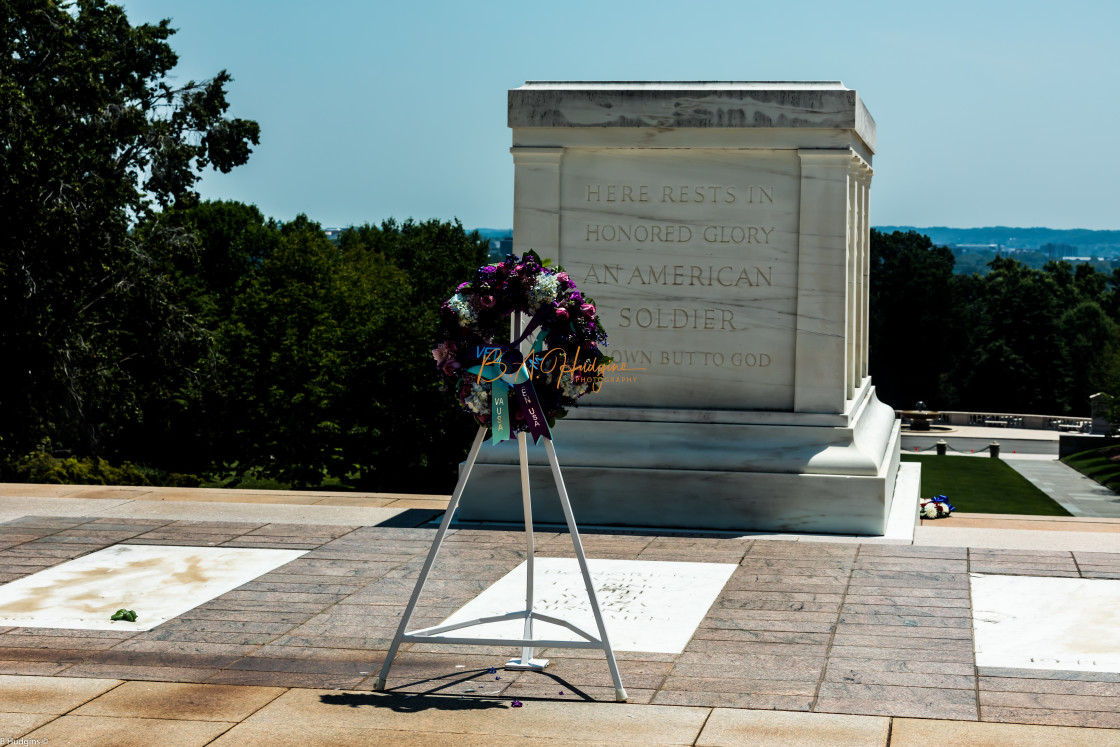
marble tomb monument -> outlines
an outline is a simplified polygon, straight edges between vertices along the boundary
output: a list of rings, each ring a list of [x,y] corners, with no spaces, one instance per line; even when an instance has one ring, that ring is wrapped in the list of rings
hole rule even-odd
[[[877,127],[857,93],[838,82],[656,82],[634,83],[532,82],[508,92],[515,170],[514,253],[531,249],[563,266],[584,294],[595,299],[615,363],[600,390],[553,428],[554,441],[576,517],[581,524],[882,535],[895,493],[900,428],[892,410],[877,399],[868,371],[869,192]],[[506,443],[484,448],[464,493],[459,520],[522,520],[517,447]],[[542,522],[563,522],[543,447],[530,447],[534,518]]]

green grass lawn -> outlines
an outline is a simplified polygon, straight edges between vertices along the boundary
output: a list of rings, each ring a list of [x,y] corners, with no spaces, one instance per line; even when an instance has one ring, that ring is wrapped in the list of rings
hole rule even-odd
[[[958,511],[972,513],[1014,514],[1054,516],[1071,516],[1067,511],[1001,460],[981,457],[921,455],[902,454],[902,462],[920,462],[922,469],[921,494],[923,498],[944,494]]]
[[[1120,446],[1110,446],[1082,452],[1066,457],[1062,461],[1083,474],[1113,490],[1120,492]]]

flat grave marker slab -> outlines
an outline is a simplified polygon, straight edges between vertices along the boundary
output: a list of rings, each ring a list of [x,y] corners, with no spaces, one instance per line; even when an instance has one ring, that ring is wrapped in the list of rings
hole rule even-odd
[[[1065,578],[971,574],[976,666],[1120,673],[1120,640],[1116,635],[1117,622],[1120,618],[1120,580]]]
[[[595,559],[587,559],[612,647],[615,651],[636,651],[656,653],[681,653],[710,607],[737,566],[733,564]],[[535,561],[535,611],[567,620],[592,635],[596,635],[596,626],[576,559],[537,557]],[[462,622],[525,608],[525,563],[523,562],[446,620],[443,624]],[[515,639],[521,637],[523,621],[515,620],[451,632],[454,636]],[[565,628],[538,621],[533,623],[536,638],[577,641],[582,639]]]
[[[10,626],[94,630],[150,630],[162,623],[306,554],[304,550],[138,545],[121,544],[104,549],[0,586],[0,627]],[[121,608],[135,611],[139,617],[135,622],[111,621],[110,616]]]

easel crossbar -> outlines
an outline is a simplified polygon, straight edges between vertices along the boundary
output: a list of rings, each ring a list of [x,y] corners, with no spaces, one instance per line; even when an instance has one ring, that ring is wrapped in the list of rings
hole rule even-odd
[[[578,641],[535,639],[480,638],[406,635],[400,639],[405,642],[416,642],[463,645],[481,645],[503,647],[568,648],[604,649],[604,644],[600,641]]]
[[[435,634],[493,623],[511,620],[531,618],[564,627],[579,635],[587,640],[602,644],[599,640],[566,620],[549,616],[533,611],[518,611],[499,615],[480,618],[474,620],[432,627],[406,632],[404,636],[434,636]]]

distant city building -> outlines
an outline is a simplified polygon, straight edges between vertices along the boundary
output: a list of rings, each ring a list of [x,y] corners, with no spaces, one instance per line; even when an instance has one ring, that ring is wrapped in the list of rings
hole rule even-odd
[[[339,228],[324,228],[323,232],[327,238],[337,245],[340,241],[341,235],[345,229]]]
[[[500,260],[513,253],[513,242],[512,238],[505,238],[501,239],[490,239],[490,255],[491,259]]]

